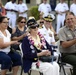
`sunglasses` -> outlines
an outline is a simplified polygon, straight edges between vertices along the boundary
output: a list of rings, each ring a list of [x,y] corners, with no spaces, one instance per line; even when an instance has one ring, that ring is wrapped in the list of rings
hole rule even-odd
[[[42,20],[40,23],[44,23]]]
[[[19,22],[22,23],[27,23],[25,22]]]
[[[39,25],[34,25],[36,26],[30,26],[31,29],[35,29],[39,27]]]

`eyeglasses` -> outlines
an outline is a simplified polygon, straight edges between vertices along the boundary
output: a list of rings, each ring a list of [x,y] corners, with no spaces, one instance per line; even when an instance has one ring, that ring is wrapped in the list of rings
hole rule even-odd
[[[30,26],[30,28],[35,29],[39,27],[39,25],[34,25],[36,26]]]
[[[10,22],[1,22],[7,24]]]
[[[21,21],[20,23],[27,23],[22,21]]]

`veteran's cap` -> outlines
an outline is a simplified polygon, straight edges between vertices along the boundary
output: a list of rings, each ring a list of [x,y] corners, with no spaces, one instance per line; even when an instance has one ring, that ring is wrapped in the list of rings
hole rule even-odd
[[[31,20],[30,18],[27,22],[27,27],[38,26],[38,25],[35,19],[33,17]]]

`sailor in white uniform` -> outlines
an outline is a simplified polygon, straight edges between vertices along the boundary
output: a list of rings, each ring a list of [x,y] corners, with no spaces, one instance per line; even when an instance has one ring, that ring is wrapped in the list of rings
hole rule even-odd
[[[70,7],[70,11],[74,13],[75,17],[76,15],[76,0],[73,0],[73,2]]]
[[[65,0],[60,0],[60,3],[58,3],[55,9],[55,10],[57,14],[57,27],[56,31],[58,34],[58,32],[60,28],[60,27],[64,25],[65,15],[68,10],[69,10],[68,5],[63,1]]]
[[[53,19],[51,15],[48,15],[44,17],[44,23],[43,27],[39,29],[39,31],[44,37],[45,38],[49,45],[55,45],[55,42],[54,33],[50,28],[50,24],[52,23]],[[58,58],[58,53],[56,52],[54,52],[54,56],[57,56]]]
[[[25,17],[27,20],[27,13],[28,9],[26,4],[22,2],[24,1],[23,0],[19,0],[18,9],[19,16]]]
[[[17,5],[16,2],[15,4],[16,0],[11,0],[11,1],[6,3],[5,6],[5,8],[7,12],[6,16],[9,18],[9,26],[10,24],[12,28],[15,28],[16,26],[16,20],[18,8],[17,9]]]
[[[44,17],[44,23],[43,27],[39,29],[39,32],[43,35],[46,40],[50,45],[53,44],[54,46],[55,43],[54,34],[49,27],[50,27],[50,24],[52,21],[53,20],[49,14],[48,16]]]
[[[41,14],[41,12],[45,13],[43,15],[43,17],[50,13],[52,10],[50,4],[47,3],[47,0],[43,0],[43,3],[39,5],[38,10]]]

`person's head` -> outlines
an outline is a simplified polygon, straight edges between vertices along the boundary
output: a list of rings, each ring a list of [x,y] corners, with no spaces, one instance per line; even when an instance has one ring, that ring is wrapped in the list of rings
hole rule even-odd
[[[15,4],[16,0],[11,0],[13,4],[14,2]]]
[[[68,12],[66,15],[65,21],[66,19],[66,25],[70,28],[74,27],[75,23],[75,16],[72,12]]]
[[[18,4],[22,4],[23,2],[23,0],[18,0]]]
[[[64,0],[59,0],[61,4],[62,2],[63,4]]]
[[[26,25],[26,19],[24,17],[20,16],[19,16],[16,21],[18,26],[20,26],[21,27]]]
[[[3,30],[7,29],[9,22],[8,18],[4,16],[1,16],[0,19],[0,29],[4,29]]]
[[[52,23],[53,19],[51,15],[48,15],[44,17],[44,23],[45,27],[49,28]]]
[[[35,19],[29,19],[27,22],[27,27],[30,33],[37,33],[38,32],[38,28],[39,26],[36,21]]]
[[[76,3],[76,0],[73,0],[73,3]]]
[[[44,23],[44,19],[40,19],[39,24],[41,27]]]
[[[43,0],[43,3],[46,4],[47,2],[47,0]]]

